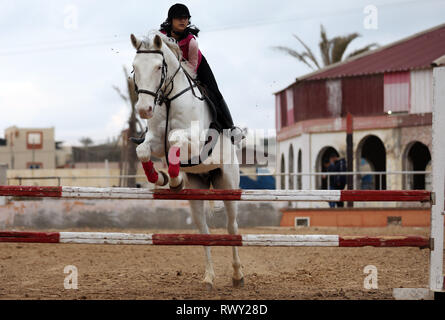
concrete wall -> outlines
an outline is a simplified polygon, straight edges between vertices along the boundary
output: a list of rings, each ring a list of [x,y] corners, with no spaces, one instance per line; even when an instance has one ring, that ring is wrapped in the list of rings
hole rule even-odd
[[[295,227],[295,218],[305,218],[309,219],[309,227],[384,227],[392,225],[399,225],[405,227],[430,227],[430,208],[412,208],[358,209],[353,209],[293,209],[283,210],[283,214],[280,226],[285,227]]]
[[[8,151],[8,147],[6,146],[0,146],[0,163],[1,163],[5,164],[9,166],[11,162],[11,157],[9,152]]]
[[[127,200],[123,201],[119,200],[69,200],[41,199],[43,200],[13,201],[0,209],[0,228],[48,229],[89,228],[126,228],[149,229],[195,229],[191,217],[190,209],[187,201],[163,201],[143,200],[135,201]],[[279,226],[282,214],[274,203],[260,202],[245,203],[239,203],[238,223],[240,227],[275,226]],[[225,228],[227,224],[225,210],[221,201],[215,201],[213,213],[208,202],[206,202],[208,225],[212,228]]]
[[[119,179],[120,169],[40,169],[36,170],[24,169],[22,170],[8,170],[7,175],[8,181],[10,185],[19,185],[20,181],[14,178],[21,177],[32,177],[36,178],[41,177],[66,177],[65,179],[61,179],[61,185],[66,186],[104,187],[108,187],[119,186]],[[58,186],[58,179],[41,179],[29,180],[23,179],[21,185],[38,186]],[[139,163],[137,174],[142,177],[136,179],[136,183],[138,183],[143,187],[153,188],[154,185],[148,182],[141,165]],[[110,176],[110,178],[93,178],[100,176]],[[161,164],[159,163],[154,164],[158,170]]]

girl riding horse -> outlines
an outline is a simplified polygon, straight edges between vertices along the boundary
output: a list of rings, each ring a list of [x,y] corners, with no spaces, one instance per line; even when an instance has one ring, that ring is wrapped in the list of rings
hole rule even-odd
[[[212,71],[206,59],[199,50],[198,43],[196,39],[200,30],[190,24],[191,15],[187,7],[182,4],[175,4],[169,9],[167,18],[165,22],[161,24],[160,31],[170,37],[175,39],[182,50],[183,58],[191,64],[197,74],[197,79],[206,89],[210,99],[215,106],[217,117],[215,125],[217,130],[221,131],[225,129],[230,129],[230,135],[234,144],[238,144],[241,140],[245,138],[243,131],[234,125],[229,109],[219,89]]]

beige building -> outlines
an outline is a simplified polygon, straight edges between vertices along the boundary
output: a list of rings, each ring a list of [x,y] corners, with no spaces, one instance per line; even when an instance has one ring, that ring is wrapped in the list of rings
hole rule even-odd
[[[55,131],[54,127],[50,128],[20,128],[13,126],[5,129],[5,137],[3,141],[0,145],[0,163],[7,164],[9,169],[49,169],[56,168],[56,158]]]
[[[71,168],[74,166],[73,161],[72,147],[70,146],[61,146],[57,141],[56,143],[55,154],[56,158],[55,160],[56,164],[56,168]]]

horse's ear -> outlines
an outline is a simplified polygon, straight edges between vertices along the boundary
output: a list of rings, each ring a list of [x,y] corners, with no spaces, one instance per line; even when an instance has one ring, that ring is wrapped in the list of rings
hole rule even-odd
[[[134,34],[130,34],[132,35],[130,36],[132,44],[137,51],[139,49],[141,45],[141,41],[134,36]]]
[[[160,36],[158,35],[156,35],[153,42],[154,42],[154,44],[157,49],[161,49],[162,45],[162,40]]]

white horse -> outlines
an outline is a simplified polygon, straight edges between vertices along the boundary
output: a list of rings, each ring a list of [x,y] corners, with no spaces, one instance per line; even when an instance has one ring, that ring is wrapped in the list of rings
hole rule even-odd
[[[174,40],[154,30],[142,41],[131,34],[131,41],[137,53],[133,63],[135,83],[138,93],[137,111],[142,118],[147,119],[148,129],[145,139],[136,149],[138,157],[143,164],[148,180],[156,185],[163,186],[169,183],[171,190],[181,190],[184,186],[188,189],[210,189],[211,185],[214,189],[238,189],[240,180],[238,159],[228,134],[212,135],[212,141],[217,142],[210,157],[196,166],[180,167],[181,162],[187,162],[203,148],[212,117],[206,102],[202,100],[199,92],[190,81],[190,75],[195,76],[185,61],[181,62],[181,50]],[[209,234],[206,217],[205,201],[189,200],[194,223],[202,234]],[[227,214],[227,227],[229,234],[238,234],[237,215],[237,203],[232,201],[224,201]],[[233,286],[238,287],[245,285],[237,246],[233,247]],[[204,247],[206,259],[204,282],[208,290],[212,290],[215,276],[209,247]],[[151,155],[162,157],[168,153],[169,177],[165,173],[156,171],[150,159]],[[186,173],[186,180],[182,177],[179,171]]]

